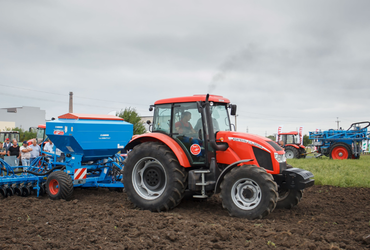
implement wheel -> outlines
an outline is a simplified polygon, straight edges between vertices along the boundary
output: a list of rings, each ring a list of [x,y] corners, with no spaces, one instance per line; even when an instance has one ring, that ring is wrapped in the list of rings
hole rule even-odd
[[[155,142],[146,142],[135,147],[130,153],[123,170],[123,176],[124,190],[127,194],[129,200],[137,207],[144,210],[157,211],[167,211],[178,205],[184,196],[185,186],[187,176],[184,170],[180,165],[176,157],[170,149],[163,144]]]
[[[299,153],[297,149],[291,146],[287,146],[285,149],[285,154],[287,159],[299,158]]]
[[[346,159],[351,159],[352,157],[352,153],[349,147],[344,143],[335,143],[329,147],[329,154],[331,159],[337,159],[341,160]]]
[[[265,171],[265,169],[252,165],[245,165],[233,168],[229,173],[225,175],[223,182],[221,184],[221,198],[223,207],[227,209],[230,215],[232,216],[250,219],[260,219],[271,213],[275,207],[278,199],[277,186],[273,179],[273,177]]]
[[[63,171],[56,171],[51,173],[47,179],[46,186],[46,191],[50,198],[50,199],[54,200],[63,199],[67,200],[71,199],[73,192],[73,183],[71,178],[68,174]]]

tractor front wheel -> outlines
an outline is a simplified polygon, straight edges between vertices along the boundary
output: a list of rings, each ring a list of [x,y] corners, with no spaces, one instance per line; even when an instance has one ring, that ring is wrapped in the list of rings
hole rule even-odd
[[[279,196],[276,208],[283,208],[290,209],[297,205],[300,201],[302,197],[303,193],[301,190],[289,189],[280,189],[278,192]]]
[[[341,160],[346,159],[351,159],[352,157],[352,153],[350,149],[346,144],[342,143],[335,143],[329,147],[329,154],[331,159],[337,159]]]
[[[50,198],[50,199],[54,200],[63,199],[67,200],[71,199],[73,192],[73,183],[71,178],[66,172],[62,171],[55,171],[50,174],[47,179],[46,186],[46,191]]]
[[[175,155],[166,145],[156,142],[146,142],[137,146],[130,152],[129,156],[126,160],[123,172],[123,176],[124,190],[127,194],[129,200],[137,207],[144,210],[157,211],[167,211],[177,206],[183,198],[184,194],[187,176],[183,168],[179,163]]]
[[[293,147],[289,146],[288,145],[285,149],[285,154],[287,159],[299,158],[299,153],[297,149]]]
[[[222,183],[221,184],[221,198],[223,207],[227,209],[230,215],[232,216],[250,219],[259,219],[265,217],[273,211],[276,205],[278,197],[277,190],[277,186],[273,179],[273,177],[262,168],[252,165],[245,165],[238,167],[236,167],[226,174]]]

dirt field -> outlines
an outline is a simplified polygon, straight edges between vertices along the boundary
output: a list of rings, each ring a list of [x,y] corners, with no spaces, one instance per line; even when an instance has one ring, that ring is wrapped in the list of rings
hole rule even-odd
[[[74,200],[68,202],[63,200],[53,201],[46,196],[38,199],[34,196],[26,198],[15,196],[0,200],[0,249],[162,249],[321,249],[370,249],[370,189],[356,188],[338,188],[327,186],[314,186],[306,191],[300,204],[292,210],[276,210],[265,219],[252,221],[230,217],[222,207],[218,196],[214,196],[207,202],[184,201],[175,209],[166,213],[155,213],[133,209],[132,204],[127,201],[125,193],[111,192],[105,189],[75,189]]]

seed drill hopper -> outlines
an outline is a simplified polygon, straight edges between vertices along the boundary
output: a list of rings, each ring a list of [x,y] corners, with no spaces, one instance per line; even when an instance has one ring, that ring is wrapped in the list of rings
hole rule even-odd
[[[107,115],[89,115],[69,113],[58,117],[60,119],[51,121],[46,123],[46,134],[50,140],[54,143],[54,153],[42,151],[43,155],[35,159],[29,167],[19,167],[11,166],[4,161],[0,159],[1,170],[0,171],[0,193],[5,197],[11,196],[15,194],[23,196],[27,196],[34,191],[38,196],[47,193],[51,199],[70,199],[73,193],[73,187],[104,187],[119,191],[124,187],[121,181],[122,177],[121,171],[123,166],[123,158],[118,153],[129,141],[133,134],[133,125],[123,121],[123,119],[115,116]]]

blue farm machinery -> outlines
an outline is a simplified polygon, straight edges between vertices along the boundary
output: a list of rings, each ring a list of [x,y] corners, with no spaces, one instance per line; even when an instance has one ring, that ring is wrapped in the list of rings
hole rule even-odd
[[[360,122],[354,123],[346,130],[338,129],[340,130],[335,130],[331,129],[326,131],[309,132],[309,139],[314,140],[313,143],[317,148],[318,156],[324,155],[329,157],[332,159],[359,159],[361,152],[361,141],[369,139],[368,132],[367,128],[370,126],[370,122],[366,121],[367,122]]]
[[[16,194],[22,196],[27,196],[34,192],[37,196],[47,193],[51,199],[70,199],[73,193],[74,187],[104,187],[116,190],[120,190],[124,187],[121,181],[122,177],[121,171],[123,167],[123,159],[119,153],[130,140],[133,134],[133,125],[124,121],[119,117],[108,115],[86,115],[69,113],[58,117],[60,119],[51,121],[46,123],[46,134],[50,140],[54,143],[54,153],[46,152],[42,150],[43,155],[35,159],[29,167],[21,167],[11,166],[4,161],[0,159],[1,170],[0,171],[0,192],[4,198]]]

